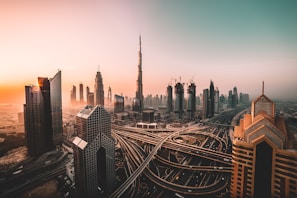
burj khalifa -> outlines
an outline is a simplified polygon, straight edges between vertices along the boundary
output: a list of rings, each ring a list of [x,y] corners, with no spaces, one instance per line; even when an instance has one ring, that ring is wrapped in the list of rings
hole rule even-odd
[[[141,42],[141,36],[139,36],[139,47],[140,45],[139,56],[138,73],[138,78],[136,84],[137,89],[136,90],[136,95],[134,99],[133,100],[133,111],[142,112],[143,110],[143,92],[142,75],[142,59]]]

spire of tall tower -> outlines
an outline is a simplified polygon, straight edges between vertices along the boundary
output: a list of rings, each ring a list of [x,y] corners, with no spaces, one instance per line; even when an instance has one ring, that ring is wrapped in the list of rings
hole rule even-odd
[[[140,50],[140,54],[141,52],[141,35],[139,35],[139,40]]]
[[[264,95],[264,80],[262,83],[262,95]]]

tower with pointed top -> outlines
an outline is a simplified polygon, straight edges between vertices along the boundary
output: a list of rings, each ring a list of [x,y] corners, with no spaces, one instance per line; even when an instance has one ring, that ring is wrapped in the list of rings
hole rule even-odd
[[[139,37],[139,47],[140,45],[139,54],[138,72],[138,77],[136,87],[137,87],[136,91],[136,95],[133,101],[133,111],[135,111],[142,112],[143,108],[143,92],[142,75],[142,59],[141,42],[141,34]]]
[[[293,139],[290,136],[284,118],[275,114],[275,103],[264,94],[264,82],[262,85],[262,94],[252,102],[251,110],[251,114],[245,114],[241,120],[239,126],[235,126],[234,131],[232,153],[232,166],[233,168],[231,180],[230,197],[297,197],[297,192],[296,188],[297,180],[297,152],[292,146]]]
[[[98,70],[96,75],[95,82],[94,90],[95,94],[95,105],[99,105],[104,106],[104,96],[103,81],[102,76],[100,71]]]

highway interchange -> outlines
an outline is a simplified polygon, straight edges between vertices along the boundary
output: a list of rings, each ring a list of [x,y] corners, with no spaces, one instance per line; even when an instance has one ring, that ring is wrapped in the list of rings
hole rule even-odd
[[[122,155],[122,159],[121,163],[124,167],[127,179],[114,191],[110,197],[198,197],[207,197],[211,196],[224,197],[228,192],[228,186],[230,181],[231,165],[231,151],[232,147],[229,135],[230,124],[234,116],[243,109],[236,109],[219,114],[206,123],[188,123],[187,125],[177,128],[169,125],[165,128],[161,129],[144,129],[129,127],[124,127],[113,125],[112,133],[118,144]]]

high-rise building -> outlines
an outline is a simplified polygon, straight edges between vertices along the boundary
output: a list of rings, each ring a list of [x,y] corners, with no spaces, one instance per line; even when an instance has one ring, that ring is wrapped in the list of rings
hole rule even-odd
[[[110,86],[108,89],[108,97],[107,97],[109,105],[111,104],[112,100],[112,91]]]
[[[188,95],[188,105],[187,103],[188,109],[187,107],[188,114],[188,118],[191,120],[195,118],[196,106],[196,87],[195,83],[191,83],[188,87],[188,91],[187,89]]]
[[[87,99],[90,92],[89,86],[87,86],[86,89],[86,97]]]
[[[249,104],[250,100],[249,102],[249,94],[242,94],[242,104]]]
[[[237,87],[234,87],[233,90],[232,104],[232,108],[235,108],[238,104],[238,98]]]
[[[139,36],[139,45],[140,47],[139,52],[139,56],[138,73],[138,78],[136,84],[137,88],[136,89],[136,95],[133,101],[132,107],[133,111],[143,112],[144,102],[143,92],[142,75],[142,59],[141,42],[141,36]]]
[[[214,86],[213,81],[210,82],[209,95],[209,117],[213,117],[214,115]]]
[[[98,71],[96,75],[95,82],[94,90],[95,98],[95,105],[99,105],[104,106],[104,94],[103,79],[100,71]]]
[[[71,104],[75,104],[76,102],[76,86],[73,85],[71,92]]]
[[[83,103],[84,102],[83,89],[83,85],[81,82],[79,85],[79,91],[80,103]]]
[[[175,105],[174,112],[177,114],[177,118],[182,120],[184,117],[184,88],[182,83],[178,82],[175,86]]]
[[[54,77],[50,79],[50,91],[51,107],[52,121],[53,137],[53,141],[54,145],[56,145],[61,144],[63,139],[62,122],[62,104],[61,85],[61,71],[58,71]]]
[[[220,102],[219,94],[219,90],[217,87],[214,93],[214,113],[218,114],[219,112],[219,100]]]
[[[124,112],[124,98],[123,96],[115,95],[114,96],[114,113],[119,113]]]
[[[203,92],[203,119],[205,119],[209,117],[209,91],[208,89],[204,89]]]
[[[86,93],[87,105],[95,106],[94,105],[94,93],[92,92],[90,92],[90,90],[88,86],[86,88]]]
[[[297,151],[292,149],[290,144],[290,136],[289,136],[284,118],[280,117],[275,114],[275,103],[264,94],[264,84],[263,82],[262,94],[252,102],[251,110],[251,114],[245,114],[243,118],[240,121],[240,125],[235,127],[233,141],[232,156],[233,170],[231,180],[231,197],[297,197]]]
[[[232,102],[234,97],[233,96],[235,95],[232,94],[232,90],[229,90],[228,99],[228,108],[232,108],[233,106],[233,102]]]
[[[38,85],[25,86],[25,97],[24,111],[26,146],[27,146],[29,155],[34,156],[39,155],[52,149],[53,149],[53,135],[52,118],[51,107],[50,86],[50,82],[48,78],[44,78],[38,77]]]
[[[111,135],[111,119],[110,115],[103,107],[98,105],[94,107],[88,105],[80,111],[76,116],[77,132],[78,136],[74,138],[73,143],[75,174],[75,183],[78,195],[78,196],[95,197],[107,197],[113,190],[115,182],[115,142]]]
[[[169,113],[173,111],[173,97],[172,93],[173,89],[171,85],[168,85],[167,90],[167,113]]]

